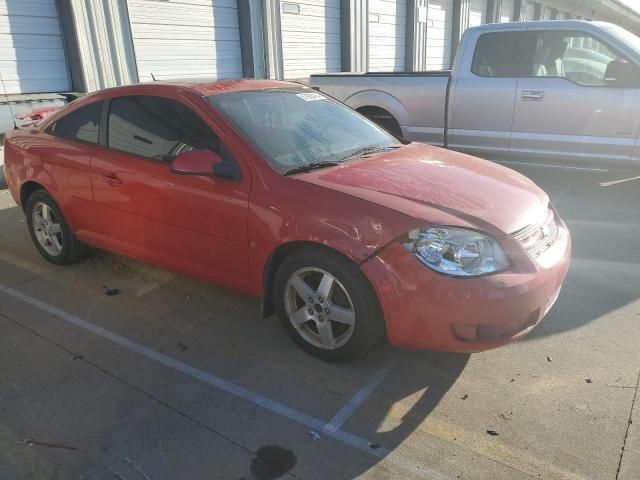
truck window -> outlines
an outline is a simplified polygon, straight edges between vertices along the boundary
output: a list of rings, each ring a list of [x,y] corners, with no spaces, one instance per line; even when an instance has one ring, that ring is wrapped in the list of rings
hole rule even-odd
[[[480,36],[477,42],[472,63],[471,71],[476,75],[484,77],[518,77],[521,57],[518,48],[523,32],[500,32],[496,33],[487,33]]]
[[[614,51],[601,41],[587,33],[574,31],[539,31],[537,35],[535,51],[533,61],[530,66],[528,76],[539,77],[555,77],[566,78],[578,84],[588,86],[603,86],[608,84],[605,80],[608,65],[619,57]]]

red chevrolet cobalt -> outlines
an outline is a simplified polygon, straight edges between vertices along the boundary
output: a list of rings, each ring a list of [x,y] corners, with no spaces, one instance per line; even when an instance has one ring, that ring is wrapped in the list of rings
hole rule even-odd
[[[291,337],[308,353],[337,362],[362,354],[386,335],[392,345],[458,352],[473,352],[496,347],[524,336],[538,324],[555,302],[569,265],[570,234],[544,192],[525,177],[509,169],[473,157],[416,143],[405,145],[357,113],[322,94],[298,84],[273,81],[231,81],[205,84],[155,83],[115,88],[95,93],[74,102],[28,130],[12,131],[6,138],[6,177],[13,197],[24,209],[35,248],[51,263],[66,264],[80,259],[92,245],[262,297],[264,316],[276,312]]]

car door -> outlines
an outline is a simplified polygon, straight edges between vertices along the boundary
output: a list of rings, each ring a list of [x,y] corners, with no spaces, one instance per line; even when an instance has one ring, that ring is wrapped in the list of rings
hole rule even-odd
[[[243,289],[247,279],[247,215],[250,178],[246,171],[239,181],[207,176],[182,175],[171,172],[171,162],[179,153],[207,148],[216,151],[225,161],[243,162],[232,153],[218,135],[190,106],[174,98],[140,95],[131,95],[110,99],[103,116],[108,122],[104,138],[107,149],[92,159],[91,176],[95,202],[101,227],[98,242],[111,249],[199,277]]]
[[[462,45],[476,46],[464,50],[454,72],[457,72],[450,90],[447,140],[449,148],[476,153],[504,153],[508,151],[516,89],[520,55],[519,45],[525,28],[515,28],[498,32],[486,32],[478,31],[467,33]]]
[[[557,158],[627,160],[630,156],[640,124],[640,89],[623,87],[612,83],[607,79],[607,70],[612,61],[627,60],[602,39],[593,34],[580,31],[548,29],[534,29],[530,32],[531,54],[518,82],[516,104],[509,152]]]
[[[34,143],[29,149],[31,154],[42,159],[44,169],[51,184],[47,185],[61,208],[70,227],[81,240],[92,227],[94,221],[90,175],[90,159],[98,149],[100,116],[102,101],[96,101],[77,108],[69,107],[70,111],[59,118],[46,128],[42,140]],[[42,166],[35,164],[34,169],[34,176],[38,174]]]

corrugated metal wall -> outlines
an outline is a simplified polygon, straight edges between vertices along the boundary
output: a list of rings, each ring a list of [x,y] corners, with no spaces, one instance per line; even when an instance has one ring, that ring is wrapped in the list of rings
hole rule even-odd
[[[469,27],[473,27],[481,25],[486,23],[487,14],[488,2],[487,0],[471,0],[469,10]]]
[[[340,0],[301,0],[297,1],[281,1],[281,33],[284,79],[304,78],[314,73],[335,72],[341,71]]]
[[[536,3],[527,1],[525,5],[524,6],[524,12],[523,16],[524,20],[529,21],[535,20]]]
[[[406,0],[369,0],[369,40],[368,44],[369,58],[369,71],[404,71],[406,36],[406,15],[407,7]]]
[[[152,72],[156,79],[199,78],[223,79],[230,78],[239,78],[243,76],[237,6],[236,0],[183,0],[179,2],[161,2],[149,0],[128,0],[129,13],[138,72],[140,81],[150,81]]]
[[[126,6],[126,0],[111,0],[107,2],[100,0],[72,0],[71,4],[76,27],[79,53],[83,66],[83,74],[86,91],[90,91],[137,82],[137,73],[129,23]]]
[[[515,4],[515,0],[502,0],[500,14],[500,23],[506,23],[514,21]]]
[[[19,94],[69,91],[71,88],[55,0],[0,0],[0,71],[7,94]],[[4,95],[4,88],[0,84],[0,92]]]

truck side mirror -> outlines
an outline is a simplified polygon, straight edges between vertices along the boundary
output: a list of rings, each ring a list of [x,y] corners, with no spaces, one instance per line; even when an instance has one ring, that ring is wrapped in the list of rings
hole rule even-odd
[[[608,64],[605,75],[605,81],[607,85],[625,88],[631,88],[640,87],[640,69],[634,64],[628,61],[620,59],[615,59]]]

